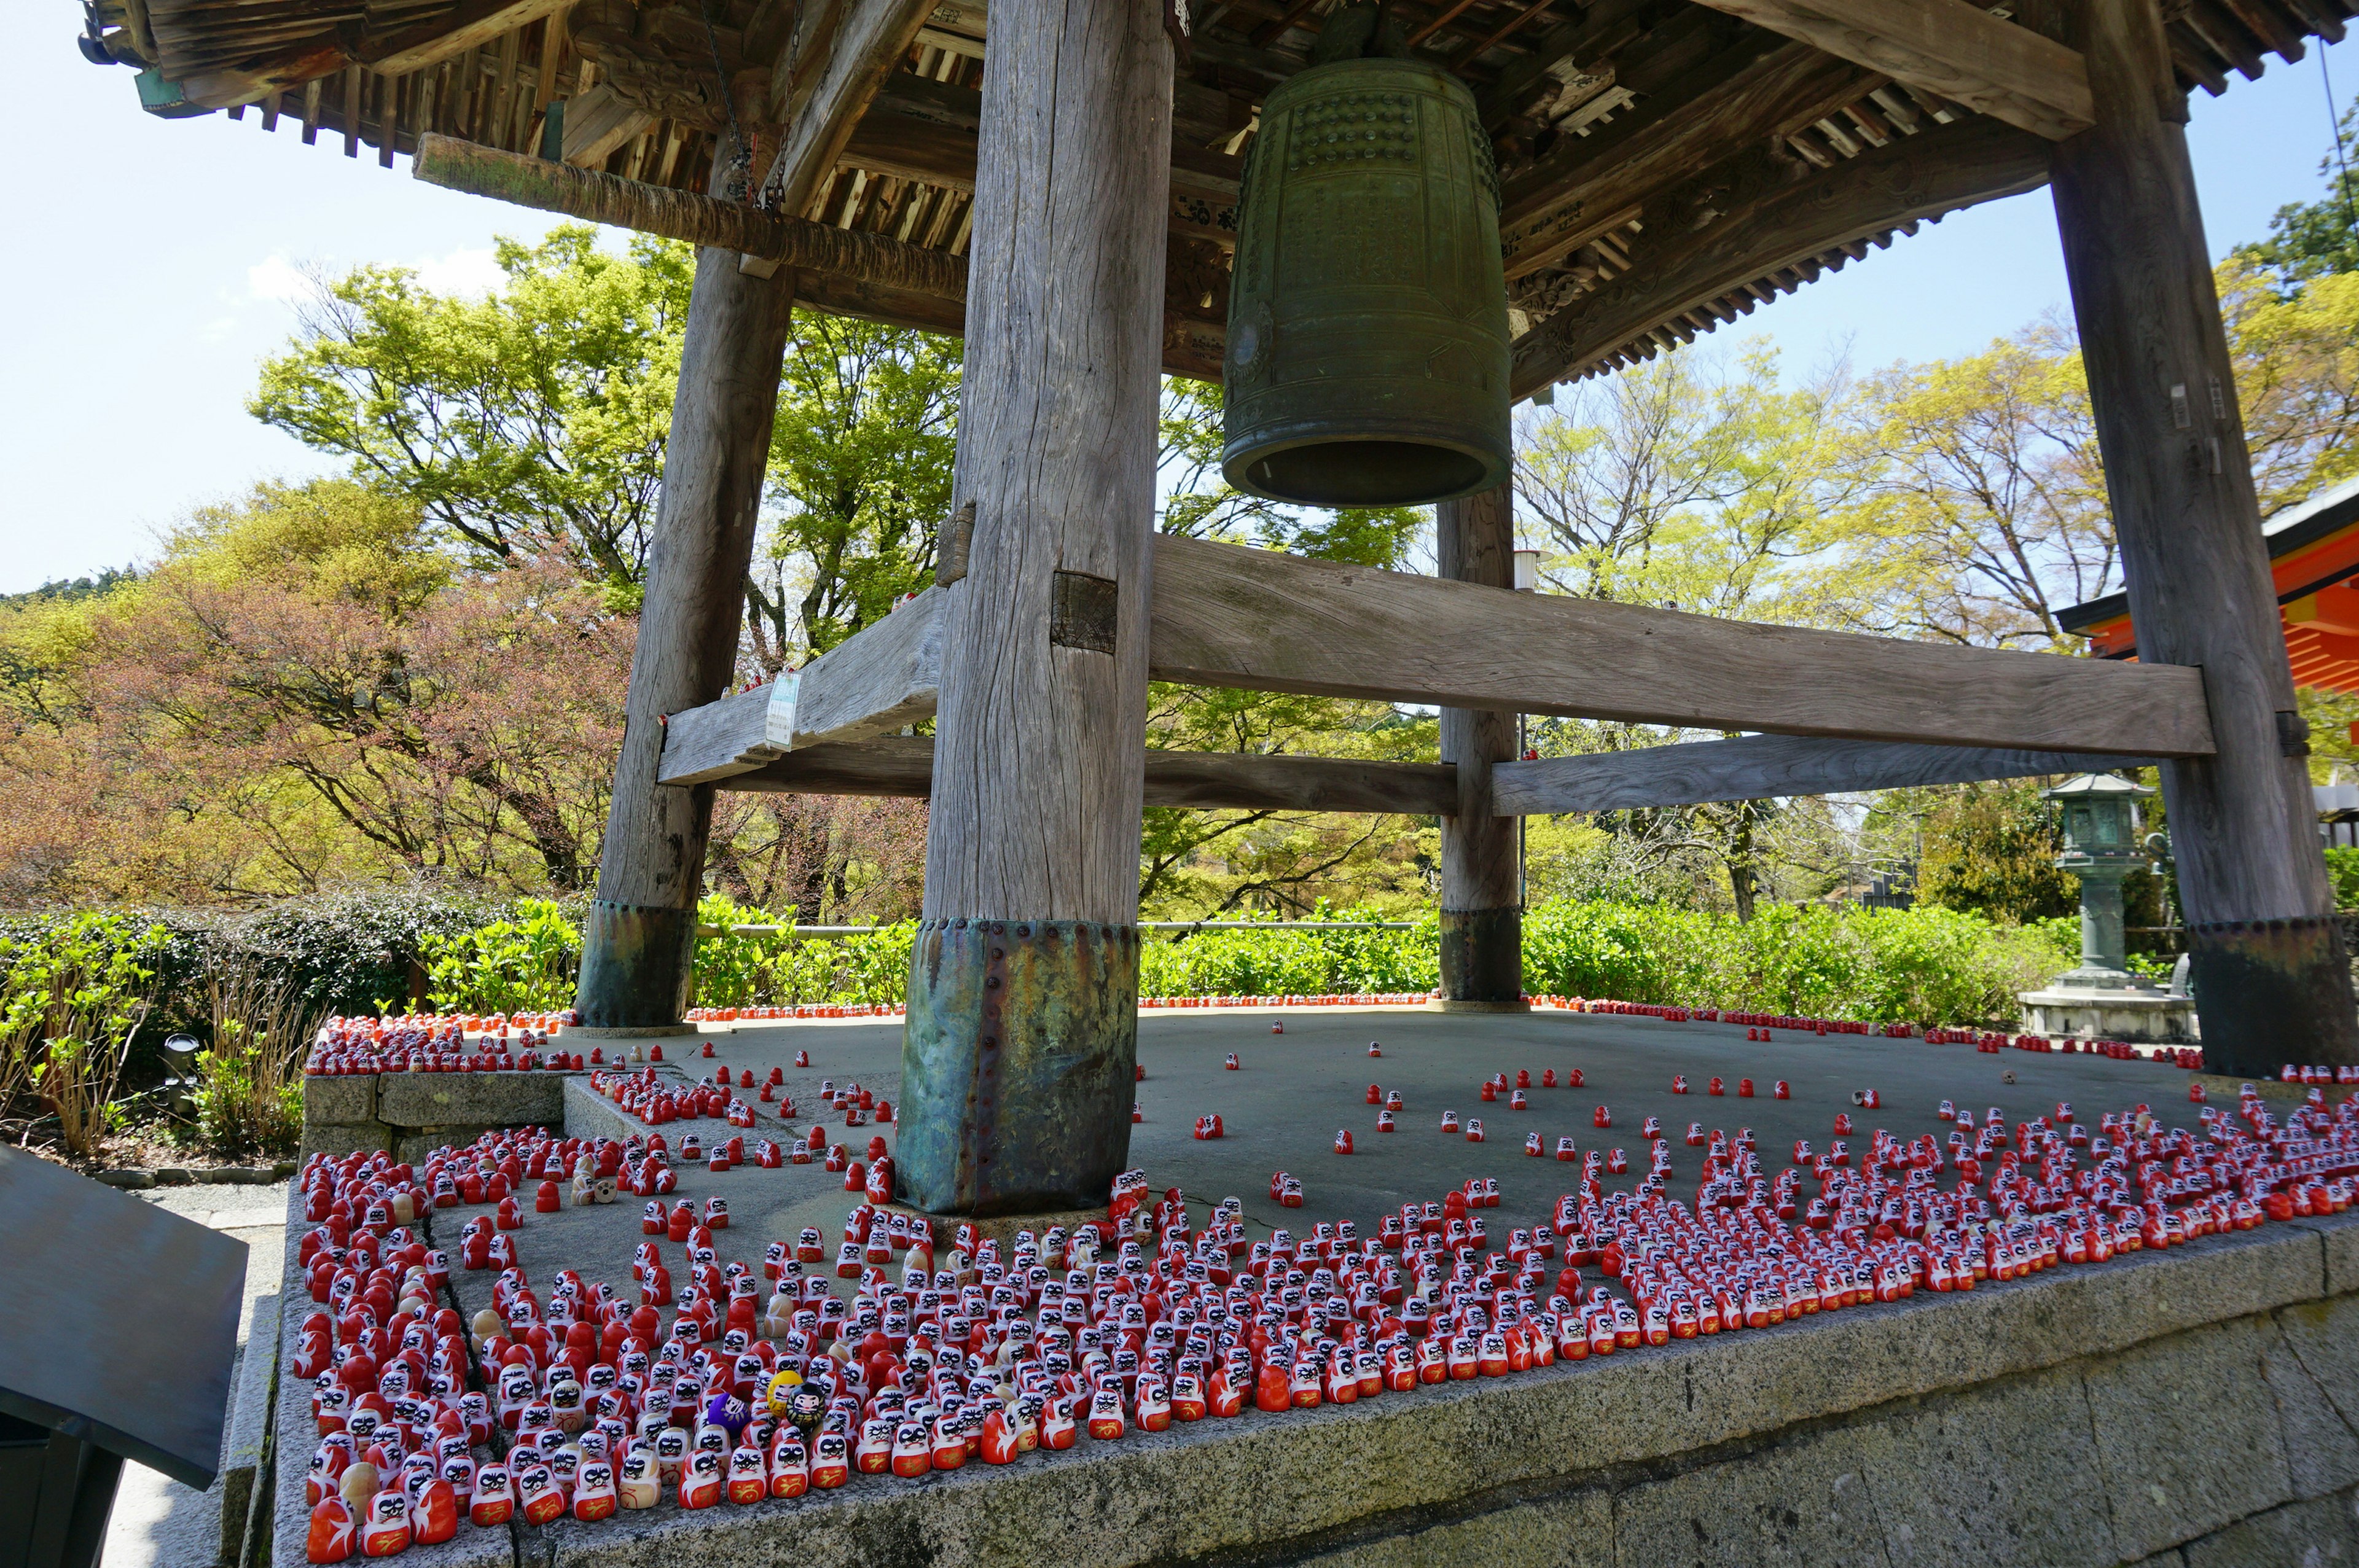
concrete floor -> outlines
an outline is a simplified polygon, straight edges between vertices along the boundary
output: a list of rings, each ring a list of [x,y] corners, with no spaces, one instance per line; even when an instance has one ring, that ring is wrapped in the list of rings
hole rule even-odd
[[[2051,1112],[2062,1099],[2093,1129],[2100,1113],[2148,1104],[2169,1122],[2192,1125],[2185,1072],[2154,1064],[1859,1037],[1776,1033],[1770,1043],[1746,1043],[1745,1027],[1543,1011],[1520,1016],[1440,1015],[1408,1008],[1152,1014],[1140,1021],[1141,1121],[1132,1127],[1131,1158],[1158,1191],[1179,1185],[1195,1206],[1236,1195],[1255,1234],[1350,1217],[1368,1235],[1379,1217],[1406,1201],[1437,1199],[1472,1175],[1496,1178],[1503,1201],[1484,1216],[1494,1246],[1506,1246],[1511,1227],[1547,1222],[1558,1195],[1577,1186],[1580,1166],[1524,1154],[1525,1134],[1538,1130],[1550,1157],[1560,1136],[1571,1135],[1579,1151],[1625,1149],[1632,1169],[1607,1187],[1632,1186],[1648,1167],[1643,1120],[1658,1115],[1673,1147],[1671,1194],[1691,1201],[1703,1154],[1684,1142],[1687,1127],[1754,1130],[1769,1170],[1782,1168],[1797,1138],[1825,1148],[1838,1110],[1853,1113],[1854,1151],[1880,1126],[1906,1138],[1949,1130],[1934,1115],[1943,1098],[2016,1119]],[[806,1132],[824,1078],[898,1099],[901,1023],[847,1021],[709,1029],[710,1061],[695,1041],[664,1042],[668,1065],[701,1078],[721,1065],[763,1081],[778,1066],[801,1115],[781,1123],[766,1105],[750,1141]],[[769,1241],[792,1242],[804,1226],[821,1230],[831,1263],[853,1193],[819,1163],[766,1171],[749,1164],[720,1175],[682,1163],[677,1197],[724,1196],[734,1222],[717,1239],[722,1259],[757,1266]],[[626,1286],[644,1201],[625,1195],[616,1206],[527,1215],[518,1254],[536,1281],[559,1266]],[[1528,1090],[1529,1110],[1479,1100],[1484,1077],[1579,1067],[1584,1087]],[[1370,1082],[1404,1095],[1397,1131],[1379,1135],[1364,1094]],[[1269,1177],[1281,1168],[1303,1181],[1305,1206],[1289,1211],[1268,1196]],[[849,1129],[832,1119],[828,1136],[863,1156],[873,1133],[893,1141],[895,1126]],[[1485,1142],[1438,1131],[1444,1109],[1485,1121]],[[727,1125],[707,1118],[663,1128],[675,1149],[691,1130],[710,1143]],[[453,1274],[471,1313],[487,1298],[491,1274]],[[1221,1113],[1228,1134],[1218,1141],[1191,1138],[1196,1117]],[[1857,1110],[1850,1094],[1874,1087],[1883,1109]],[[1339,1128],[1354,1131],[1355,1153],[1337,1156],[1332,1142]],[[1610,1107],[1613,1129],[1594,1129],[1592,1111]],[[1777,1076],[1790,1081],[1792,1099],[1770,1098]],[[1693,1092],[1671,1094],[1673,1074],[1686,1074]],[[1756,1079],[1756,1098],[1738,1098],[1738,1079]],[[1721,1098],[1704,1092],[1715,1074],[1727,1084]],[[790,1065],[797,1051],[810,1052],[810,1068]]]
[[[102,1559],[103,1568],[214,1568],[222,1557],[220,1484],[202,1493],[136,1463],[125,1465],[109,1521]],[[245,1356],[257,1298],[276,1292],[282,1274],[288,1185],[284,1182],[269,1185],[196,1185],[138,1191],[132,1195],[245,1242],[249,1251],[238,1337],[240,1357]]]

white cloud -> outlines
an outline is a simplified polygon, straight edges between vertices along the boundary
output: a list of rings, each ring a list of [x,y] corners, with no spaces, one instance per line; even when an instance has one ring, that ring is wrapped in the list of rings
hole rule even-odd
[[[312,282],[302,268],[292,263],[284,254],[274,254],[248,270],[247,283],[249,297],[256,300],[292,304],[307,299],[312,292]]]
[[[422,287],[437,293],[476,297],[498,292],[506,279],[491,247],[462,247],[438,256],[417,257],[399,264],[412,272]],[[285,254],[275,254],[247,270],[248,300],[295,306],[306,304],[315,293],[315,276],[333,277],[345,270],[344,265],[290,260]]]
[[[495,293],[505,285],[506,276],[497,264],[493,248],[458,248],[440,257],[422,258],[407,264],[417,275],[419,283],[428,289],[445,294],[482,295]]]

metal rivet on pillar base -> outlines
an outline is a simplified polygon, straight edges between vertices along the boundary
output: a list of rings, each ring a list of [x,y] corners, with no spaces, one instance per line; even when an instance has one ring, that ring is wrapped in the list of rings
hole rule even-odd
[[[592,903],[586,923],[576,1005],[585,1025],[600,1028],[646,1028],[678,1023],[683,1015],[690,979],[696,923],[694,910],[630,905],[598,899]]]
[[[1470,911],[1441,911],[1440,925],[1440,1005],[1444,1011],[1520,1011],[1525,1007],[1522,998],[1520,906]]]
[[[2195,995],[2207,1070],[2239,1076],[2274,1076],[2284,1062],[2326,1065],[2359,1064],[2359,1034],[2354,1031],[2348,953],[2339,918],[2326,916],[2190,924],[2190,984]]]
[[[944,1216],[975,1216],[1103,1206],[1127,1159],[1135,1076],[1139,940],[1136,927],[1068,922],[951,921],[926,922],[917,934],[908,993],[896,1173],[900,1197],[919,1208]]]

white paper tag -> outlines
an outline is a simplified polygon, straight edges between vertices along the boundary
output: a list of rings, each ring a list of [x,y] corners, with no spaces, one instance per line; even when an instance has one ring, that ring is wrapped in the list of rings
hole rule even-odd
[[[766,714],[764,743],[780,752],[791,751],[795,731],[800,671],[786,671],[775,677]]]

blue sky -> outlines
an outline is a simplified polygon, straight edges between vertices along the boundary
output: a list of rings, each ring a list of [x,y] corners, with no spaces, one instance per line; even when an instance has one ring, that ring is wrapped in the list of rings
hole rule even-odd
[[[158,534],[194,505],[239,493],[259,478],[302,478],[332,465],[245,413],[258,362],[287,340],[305,269],[373,262],[411,265],[443,287],[484,287],[494,276],[493,237],[537,238],[549,225],[539,214],[413,183],[402,159],[390,170],[344,158],[329,138],[305,148],[291,123],[266,136],[256,116],[160,122],[138,112],[130,71],[88,66],[72,45],[79,9],[60,0],[19,0],[0,7],[0,56],[16,63],[20,117],[45,152],[22,160],[12,182],[12,243],[0,247],[0,297],[11,300],[0,398],[0,592],[147,557]],[[1796,369],[1846,350],[1858,368],[1965,353],[2067,301],[2049,200],[2038,192],[1958,214],[1753,315],[1743,330],[1771,337]],[[2332,139],[2316,58],[2195,102],[2190,136],[2213,254],[2261,234],[2277,206],[2318,194],[2317,163]],[[2359,38],[2329,51],[2340,103],[2359,86]]]

